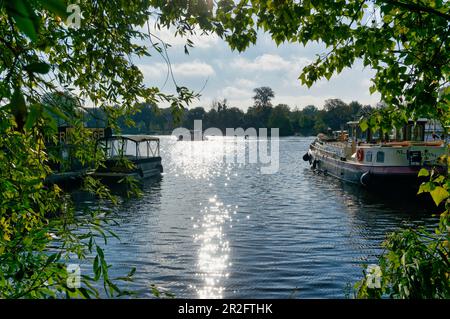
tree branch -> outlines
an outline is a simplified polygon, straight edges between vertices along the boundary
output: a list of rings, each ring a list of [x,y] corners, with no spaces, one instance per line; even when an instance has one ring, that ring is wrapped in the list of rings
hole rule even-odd
[[[425,12],[436,15],[450,21],[450,14],[445,13],[432,8],[415,3],[407,3],[395,0],[381,0],[381,3],[382,2],[407,9],[408,9],[415,12]]]

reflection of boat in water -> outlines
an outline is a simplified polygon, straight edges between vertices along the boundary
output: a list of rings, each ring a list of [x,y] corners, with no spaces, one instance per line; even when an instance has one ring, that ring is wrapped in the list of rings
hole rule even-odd
[[[114,136],[105,137],[99,140],[98,145],[104,151],[106,156],[105,167],[98,168],[92,175],[105,181],[117,182],[126,177],[133,177],[139,180],[161,175],[163,168],[161,164],[160,149],[160,142],[159,138],[154,137],[147,135],[112,135]]]
[[[190,130],[188,135],[184,134],[181,134],[177,136],[177,141],[205,141],[209,139],[205,136],[203,131],[199,130]]]
[[[395,187],[399,186],[408,189],[414,186],[417,192],[418,180],[418,173],[421,168],[430,168],[434,167],[441,171],[445,171],[445,164],[438,159],[445,154],[446,148],[443,139],[426,141],[425,128],[426,120],[420,120],[415,123],[410,122],[399,130],[394,130],[388,135],[384,136],[379,132],[372,132],[368,130],[362,133],[357,122],[349,122],[350,129],[348,135],[346,131],[338,131],[331,135],[319,134],[303,157],[304,160],[309,162],[313,169],[349,182],[372,188]]]

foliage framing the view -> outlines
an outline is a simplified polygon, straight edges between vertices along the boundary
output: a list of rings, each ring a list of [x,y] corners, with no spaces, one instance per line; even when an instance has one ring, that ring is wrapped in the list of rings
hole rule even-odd
[[[175,111],[196,96],[183,87],[177,87],[177,95],[164,95],[156,88],[144,87],[142,74],[134,64],[132,59],[150,54],[145,46],[134,43],[133,39],[147,40],[149,35],[136,30],[146,24],[151,15],[157,19],[157,26],[176,26],[178,33],[191,34],[197,24],[203,30],[210,30],[225,38],[232,48],[241,51],[256,42],[258,29],[268,32],[277,43],[288,42],[304,44],[318,40],[328,48],[328,52],[319,56],[315,62],[304,68],[300,76],[302,83],[310,86],[322,77],[327,79],[359,60],[376,71],[371,92],[378,91],[387,106],[370,126],[383,128],[422,116],[439,119],[445,129],[450,125],[449,106],[449,3],[445,1],[386,0],[382,1],[309,0],[299,1],[277,0],[220,0],[213,9],[212,1],[196,0],[167,1],[163,0],[123,2],[105,1],[77,1],[83,12],[81,25],[76,29],[65,25],[68,1],[59,0],[1,0],[0,5],[0,147],[1,183],[0,240],[1,264],[0,297],[56,297],[58,292],[81,297],[98,296],[95,289],[88,289],[90,278],[85,278],[85,286],[80,290],[70,290],[66,285],[61,252],[49,254],[48,249],[52,242],[52,235],[66,239],[65,256],[74,251],[81,258],[95,249],[98,259],[94,259],[95,280],[103,276],[106,291],[121,293],[107,276],[108,267],[96,243],[89,240],[85,243],[66,227],[67,223],[51,223],[45,215],[64,212],[71,220],[70,202],[57,186],[47,187],[42,182],[51,172],[45,140],[54,137],[56,130],[54,115],[61,117],[80,130],[73,137],[79,160],[94,166],[99,165],[101,160],[90,154],[79,113],[73,110],[66,115],[59,109],[59,105],[42,103],[42,97],[49,92],[70,91],[106,111],[113,127],[119,115],[134,113],[136,102],[156,103],[167,100]],[[105,190],[89,179],[86,186],[91,189]],[[166,48],[163,44],[151,46],[157,53]],[[106,190],[99,194],[110,199]],[[94,215],[90,223],[98,226]],[[449,188],[447,179],[441,187]],[[447,223],[448,215],[443,214],[442,219]],[[393,251],[401,246],[387,246]]]

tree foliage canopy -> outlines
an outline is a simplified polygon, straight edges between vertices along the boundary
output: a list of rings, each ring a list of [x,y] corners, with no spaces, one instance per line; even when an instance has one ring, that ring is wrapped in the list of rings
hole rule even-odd
[[[271,100],[275,95],[274,91],[269,87],[260,87],[254,89],[255,95],[253,98],[255,103],[255,107],[263,108],[272,107]]]

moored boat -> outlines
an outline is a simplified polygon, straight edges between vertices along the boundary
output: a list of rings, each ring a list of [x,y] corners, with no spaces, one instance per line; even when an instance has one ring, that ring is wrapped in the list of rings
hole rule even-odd
[[[446,151],[445,141],[441,138],[427,140],[425,134],[426,120],[421,120],[414,122],[410,122],[399,130],[394,130],[389,134],[384,136],[378,132],[367,131],[362,133],[357,122],[349,122],[349,131],[340,131],[333,135],[319,134],[310,146],[309,150],[303,157],[304,161],[309,161],[311,167],[315,170],[342,180],[371,188],[383,188],[400,187],[404,189],[417,189],[419,180],[418,173],[421,168],[435,169],[443,173],[447,171],[442,157]]]
[[[159,176],[163,171],[160,154],[160,142],[159,138],[147,135],[113,135],[99,139],[98,144],[98,149],[104,152],[106,157],[105,166],[97,169],[91,176],[99,178],[107,182],[117,182],[127,177],[132,177],[138,180]]]

